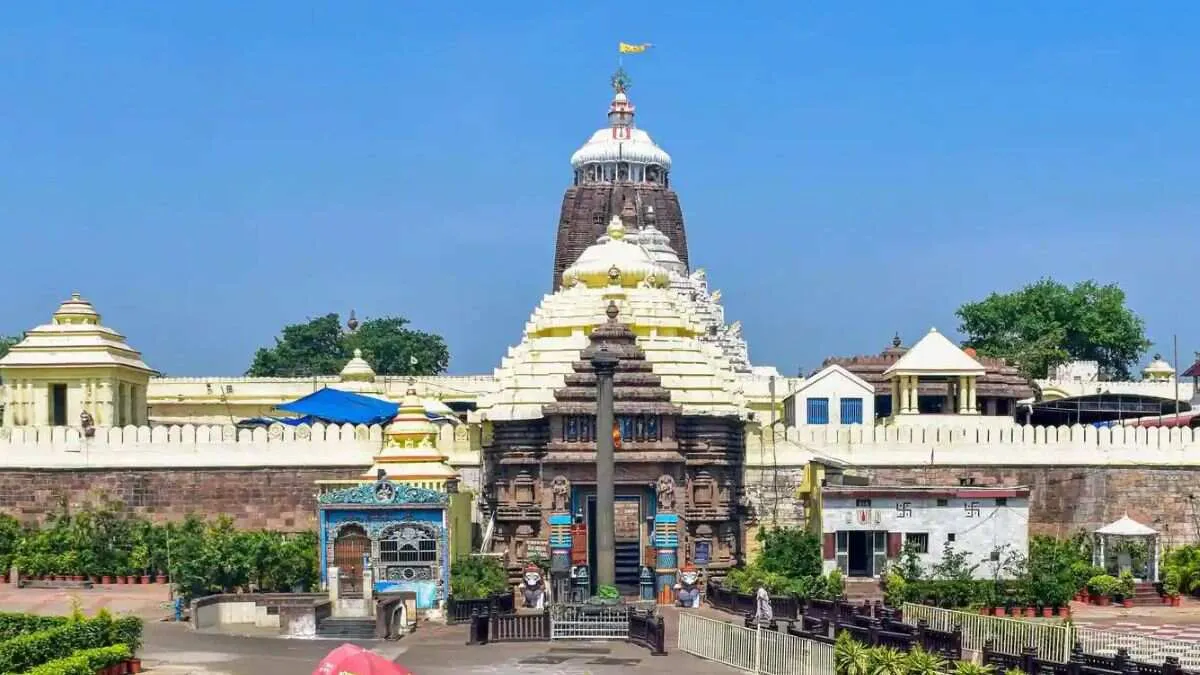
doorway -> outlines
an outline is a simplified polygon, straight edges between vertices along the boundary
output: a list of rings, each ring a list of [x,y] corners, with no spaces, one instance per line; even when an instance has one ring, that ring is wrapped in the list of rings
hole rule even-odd
[[[642,543],[642,508],[640,495],[617,495],[614,501],[614,516],[615,584],[622,595],[637,595],[640,590],[640,582]],[[596,592],[597,551],[596,532],[596,499],[594,495],[588,495],[587,502],[588,561],[592,595]]]
[[[338,570],[338,582],[339,595],[343,597],[362,597],[363,589],[363,564],[369,560],[371,544],[370,539],[363,528],[357,525],[348,525],[340,530],[334,543],[333,562]]]
[[[51,426],[60,427],[67,426],[67,384],[56,383],[50,385],[50,417],[49,421]]]
[[[846,577],[872,578],[882,573],[886,565],[886,531],[838,531],[836,535],[838,568]]]

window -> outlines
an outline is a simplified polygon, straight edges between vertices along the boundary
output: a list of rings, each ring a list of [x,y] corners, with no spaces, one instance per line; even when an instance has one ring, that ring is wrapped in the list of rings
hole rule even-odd
[[[948,499],[937,499],[936,502],[936,506],[941,507],[949,506],[948,505]]]
[[[383,563],[410,563],[433,562],[437,561],[437,541],[428,533],[410,527],[406,527],[389,534],[387,538],[380,540],[380,558]]]
[[[811,398],[807,400],[807,424],[812,425],[823,425],[829,423],[829,402],[828,398]]]
[[[840,423],[844,425],[863,424],[863,398],[844,398],[840,400]]]
[[[856,499],[856,508],[871,508],[871,499]]]
[[[954,533],[949,533],[947,536],[947,542],[951,543],[956,541],[956,534]]]
[[[905,546],[914,550],[918,553],[924,554],[929,552],[929,537],[928,533],[905,533]]]
[[[995,506],[1007,506],[1007,497],[1000,497],[995,499]]]

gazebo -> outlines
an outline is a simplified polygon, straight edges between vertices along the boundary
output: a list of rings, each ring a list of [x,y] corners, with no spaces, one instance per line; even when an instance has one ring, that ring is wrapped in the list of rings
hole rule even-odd
[[[1157,567],[1160,554],[1159,548],[1160,540],[1158,531],[1132,519],[1126,514],[1116,521],[1094,531],[1096,545],[1093,548],[1093,564],[1107,569],[1106,547],[1111,551],[1114,543],[1124,541],[1135,541],[1145,543],[1147,552],[1146,571],[1148,575],[1147,581],[1154,581],[1157,577]],[[1132,567],[1132,562],[1129,552],[1117,552],[1117,573]]]

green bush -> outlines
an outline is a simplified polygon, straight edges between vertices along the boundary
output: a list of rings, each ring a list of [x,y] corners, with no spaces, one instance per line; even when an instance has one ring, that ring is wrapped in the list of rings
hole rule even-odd
[[[1095,576],[1088,580],[1087,585],[1088,592],[1093,595],[1107,597],[1120,590],[1120,581],[1115,577],[1105,574]]]
[[[0,641],[7,640],[27,633],[31,633],[61,626],[68,622],[68,617],[58,616],[46,616],[18,613],[0,612]]]
[[[110,635],[108,640],[109,644],[121,644],[126,646],[131,652],[136,653],[142,647],[143,631],[143,620],[135,616],[122,616],[112,623]]]
[[[47,662],[28,670],[26,675],[93,675],[99,670],[132,658],[133,651],[126,644],[116,644],[110,646],[81,650],[67,657]]]
[[[489,598],[494,595],[508,591],[507,571],[499,559],[488,556],[469,556],[455,561],[451,568],[451,595],[455,598],[461,600]]]
[[[0,673],[22,673],[36,666],[72,655],[76,651],[108,646],[114,643],[114,622],[111,616],[104,611],[90,619],[71,618],[63,625],[14,637],[0,643]]]

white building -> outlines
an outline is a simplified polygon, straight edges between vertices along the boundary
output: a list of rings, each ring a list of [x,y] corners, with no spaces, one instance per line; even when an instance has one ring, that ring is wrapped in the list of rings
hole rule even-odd
[[[875,395],[873,386],[840,365],[833,364],[827,367],[802,383],[795,392],[784,400],[784,415],[786,426],[832,424],[850,425],[875,424]]]
[[[918,549],[925,570],[941,560],[947,547],[970,554],[970,564],[978,564],[975,573],[978,578],[990,578],[994,573],[996,559],[1003,558],[1002,550],[1026,554],[1028,546],[1029,489],[1025,487],[985,487],[975,486],[933,487],[861,486],[840,485],[822,487],[822,523],[824,567],[826,572],[837,569],[847,577],[878,577],[889,561],[898,560],[905,542],[912,542]]]

